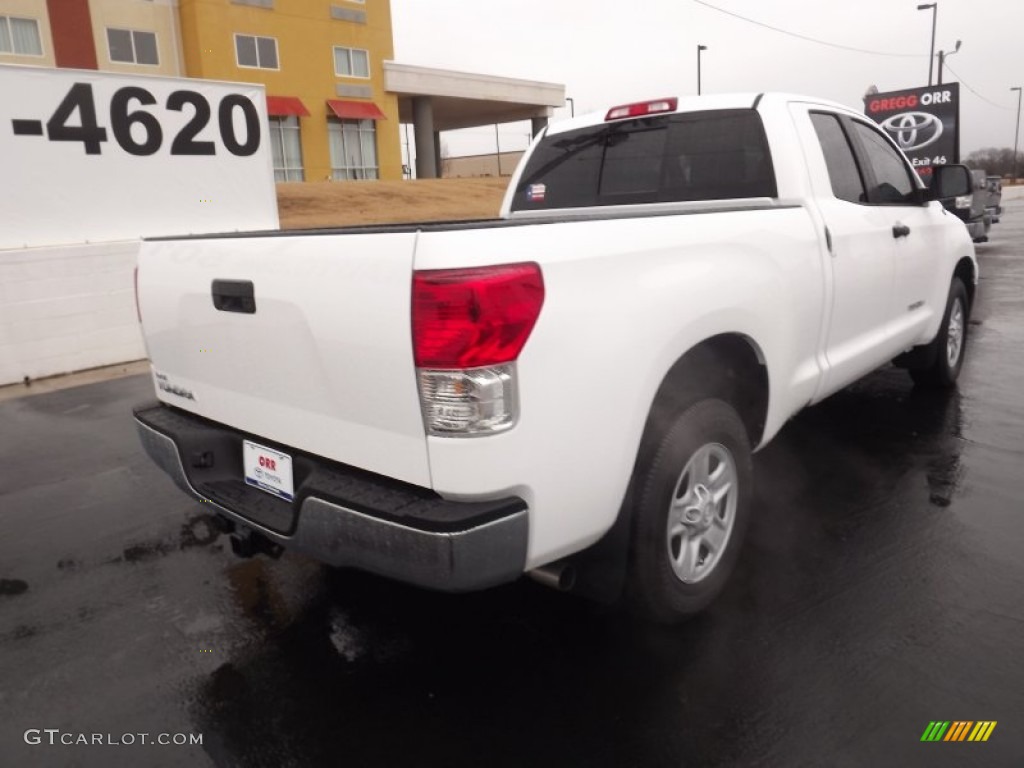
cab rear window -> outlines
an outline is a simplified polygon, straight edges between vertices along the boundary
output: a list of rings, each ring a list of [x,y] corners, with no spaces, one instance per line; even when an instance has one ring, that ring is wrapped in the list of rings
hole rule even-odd
[[[517,187],[511,210],[517,211],[777,196],[776,183],[772,162],[760,117],[753,109],[709,111],[641,118],[604,124],[546,137],[533,153]]]

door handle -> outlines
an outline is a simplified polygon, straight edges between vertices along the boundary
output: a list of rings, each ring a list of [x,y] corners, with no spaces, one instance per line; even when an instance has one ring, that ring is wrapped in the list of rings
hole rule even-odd
[[[897,238],[906,237],[910,235],[911,231],[909,227],[900,223],[898,223],[892,227],[893,238]]]
[[[252,281],[214,279],[212,283],[211,290],[214,307],[220,311],[253,314],[257,311],[254,296],[254,286]]]

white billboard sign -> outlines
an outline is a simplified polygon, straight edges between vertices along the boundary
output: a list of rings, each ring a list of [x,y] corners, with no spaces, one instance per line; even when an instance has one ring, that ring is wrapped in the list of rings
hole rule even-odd
[[[134,239],[138,237],[278,228],[278,219],[264,90],[260,85],[0,65],[0,249]]]

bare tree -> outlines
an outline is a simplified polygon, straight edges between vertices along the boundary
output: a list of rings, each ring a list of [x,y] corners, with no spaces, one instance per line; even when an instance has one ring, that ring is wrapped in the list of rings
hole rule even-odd
[[[984,148],[970,153],[963,162],[969,167],[973,169],[985,170],[989,175],[998,175],[1004,177],[1010,177],[1014,171],[1013,149],[1009,148]],[[1024,153],[1018,153],[1016,167],[1019,173],[1024,167]]]

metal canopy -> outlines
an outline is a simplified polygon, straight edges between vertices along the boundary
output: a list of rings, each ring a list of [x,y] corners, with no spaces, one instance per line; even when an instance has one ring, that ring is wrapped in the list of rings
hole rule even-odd
[[[414,122],[413,99],[428,98],[432,106],[434,130],[441,131],[533,119],[550,117],[554,108],[565,106],[565,86],[557,84],[413,66],[394,62],[384,62],[386,90],[398,96],[401,122]]]

